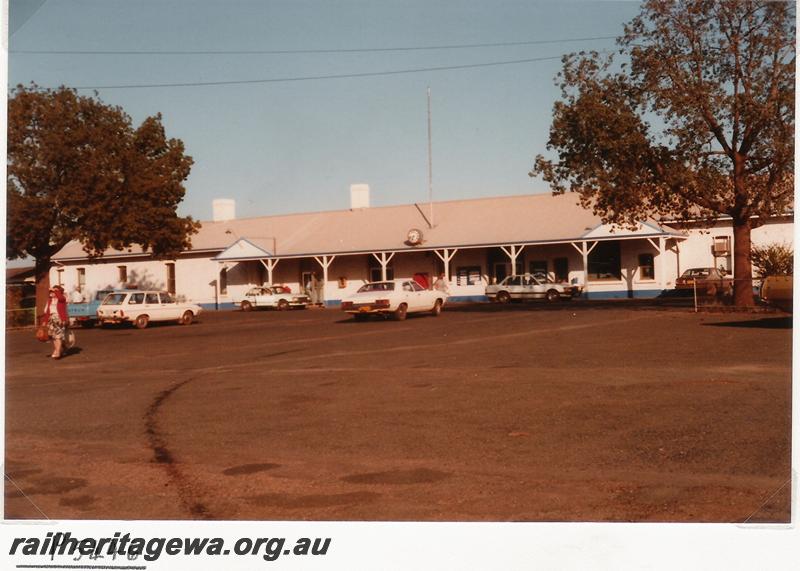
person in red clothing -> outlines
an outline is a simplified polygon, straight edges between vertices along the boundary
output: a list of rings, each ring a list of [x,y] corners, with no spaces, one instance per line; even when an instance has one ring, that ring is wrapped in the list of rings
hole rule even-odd
[[[49,291],[49,298],[44,312],[43,321],[48,327],[48,332],[54,344],[54,350],[51,357],[55,359],[61,358],[64,353],[65,341],[67,337],[69,320],[67,309],[67,302],[62,286],[54,286]]]

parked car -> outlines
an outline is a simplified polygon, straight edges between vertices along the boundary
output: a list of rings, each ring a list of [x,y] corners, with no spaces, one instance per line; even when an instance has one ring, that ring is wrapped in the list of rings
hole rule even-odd
[[[763,302],[774,306],[791,313],[793,309],[793,276],[770,276],[763,280],[760,289],[759,296]]]
[[[109,294],[120,290],[108,289],[101,289],[96,292],[92,300],[79,303],[68,303],[68,313],[71,324],[78,325],[85,327],[93,327],[97,322],[97,311],[101,303],[105,298]]]
[[[718,269],[713,267],[704,267],[687,269],[680,277],[676,279],[675,286],[675,290],[692,290],[696,287],[698,293],[705,295],[715,295],[719,294],[728,295],[732,294],[733,290],[733,279]]]
[[[358,291],[342,300],[341,309],[347,313],[353,315],[356,320],[364,320],[370,315],[392,316],[396,320],[404,320],[408,313],[429,312],[436,317],[440,314],[448,296],[444,292],[437,290],[427,290],[411,278],[368,283],[360,287]]]
[[[165,292],[140,290],[123,290],[108,294],[102,302],[97,311],[98,322],[102,325],[112,323],[130,323],[141,329],[146,328],[150,322],[167,321],[176,321],[181,324],[189,325],[202,310],[200,306],[190,303],[176,302],[170,293]]]
[[[274,308],[280,310],[285,310],[290,308],[303,309],[307,307],[310,302],[309,297],[303,294],[293,294],[289,288],[285,286],[260,286],[252,288],[246,292],[243,299],[239,300],[234,299],[234,303],[240,306],[243,311],[249,311],[255,308]]]
[[[507,303],[513,300],[546,299],[547,301],[554,302],[560,299],[569,299],[580,294],[582,290],[582,286],[542,281],[532,274],[527,273],[508,277],[499,283],[487,286],[485,293],[489,300],[499,303]]]

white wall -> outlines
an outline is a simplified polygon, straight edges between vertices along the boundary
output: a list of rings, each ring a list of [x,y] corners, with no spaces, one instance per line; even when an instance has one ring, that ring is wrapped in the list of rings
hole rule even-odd
[[[613,282],[590,282],[589,289],[593,292],[608,292],[624,290],[652,290],[661,288],[660,272],[664,271],[664,287],[671,288],[679,274],[690,267],[706,267],[715,265],[711,247],[715,236],[733,236],[730,223],[722,222],[709,229],[689,229],[687,240],[679,241],[679,253],[667,250],[663,266],[659,264],[658,253],[646,240],[621,240],[623,280]],[[51,268],[50,283],[58,283],[59,275],[67,293],[71,293],[77,284],[77,268],[86,268],[86,296],[91,297],[98,289],[119,288],[125,285],[118,281],[120,264],[127,267],[128,283],[143,289],[166,289],[167,272],[166,261],[150,260],[143,258],[103,259],[79,263],[71,262]],[[201,304],[212,304],[216,301],[213,281],[217,279],[220,264],[207,256],[181,256],[176,262],[176,296]],[[487,248],[465,249],[461,248],[451,262],[451,294],[457,296],[483,295],[487,277],[491,272],[487,265]],[[326,300],[338,300],[354,292],[369,279],[370,255],[337,256],[329,269],[325,292]],[[549,274],[553,277],[553,259],[561,257],[568,257],[569,277],[583,279],[582,257],[570,244],[545,246],[527,246],[522,253],[523,269],[527,271],[531,260],[547,260]],[[228,293],[218,300],[225,304],[248,289],[267,280],[267,273],[259,261],[228,263]],[[440,263],[434,252],[396,253],[391,263],[396,278],[412,277],[416,272],[427,273],[434,280]],[[294,291],[301,291],[300,271],[316,271],[320,278],[323,273],[320,265],[313,259],[282,259],[275,268],[273,282],[287,285]],[[789,219],[772,221],[752,231],[752,244],[761,246],[774,243],[793,245],[793,222]],[[459,266],[479,266],[484,277],[480,285],[456,286],[456,273]],[[638,253],[653,252],[656,280],[644,280],[634,271],[638,266]],[[345,287],[339,288],[339,277],[346,278]]]

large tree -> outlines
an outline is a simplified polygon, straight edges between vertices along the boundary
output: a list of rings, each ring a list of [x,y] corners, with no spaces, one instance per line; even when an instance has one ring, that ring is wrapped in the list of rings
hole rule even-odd
[[[121,108],[107,105],[92,97],[80,96],[73,90],[62,88],[51,90],[32,87],[19,86],[12,92],[8,109],[7,205],[7,254],[9,258],[33,257],[36,265],[37,301],[40,306],[48,293],[51,258],[70,241],[79,241],[90,257],[101,256],[107,248],[124,249],[136,244],[157,257],[172,257],[190,245],[190,237],[199,225],[189,217],[177,217],[176,209],[186,193],[183,184],[190,171],[193,159],[185,154],[181,140],[166,138],[160,115],[147,118],[135,129],[129,116]]]
[[[595,53],[567,55],[557,80],[562,90],[562,100],[556,103],[547,148],[558,156],[555,160],[538,155],[531,176],[541,175],[556,192],[577,191],[584,206],[591,207],[607,222],[629,224],[648,216],[666,216],[686,220],[709,220],[727,216],[733,221],[735,304],[753,305],[750,231],[766,219],[792,206],[794,154],[795,42],[794,3],[756,0],[648,0],[618,41],[619,57]]]

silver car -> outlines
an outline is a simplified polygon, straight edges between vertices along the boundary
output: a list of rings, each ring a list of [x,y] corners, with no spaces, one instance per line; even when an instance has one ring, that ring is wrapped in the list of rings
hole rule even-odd
[[[486,289],[485,293],[489,300],[501,303],[507,303],[513,300],[545,299],[552,302],[562,299],[569,299],[580,294],[582,289],[580,286],[542,281],[532,274],[528,273],[507,277],[498,284],[489,285]]]

